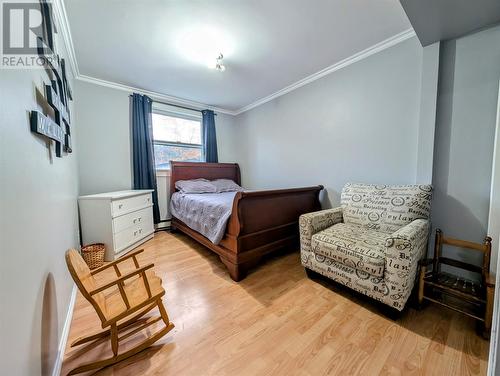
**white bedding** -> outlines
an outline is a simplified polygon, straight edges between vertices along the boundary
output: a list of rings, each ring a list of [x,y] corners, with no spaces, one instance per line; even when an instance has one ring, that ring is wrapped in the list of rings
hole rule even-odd
[[[175,192],[171,198],[170,204],[171,214],[175,217],[183,222],[192,229],[200,233],[209,239],[212,243],[217,244],[221,241],[226,229],[227,222],[231,214],[234,198],[237,192],[209,193],[187,194],[179,192]]]

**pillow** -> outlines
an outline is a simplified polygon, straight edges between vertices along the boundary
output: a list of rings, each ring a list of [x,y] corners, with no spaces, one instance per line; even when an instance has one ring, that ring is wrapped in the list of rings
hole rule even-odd
[[[201,179],[185,180],[180,180],[175,183],[175,187],[180,191],[187,194],[194,193],[216,193],[217,191],[216,186],[206,179],[200,178]]]
[[[243,191],[243,188],[237,184],[232,180],[228,179],[217,179],[210,182],[216,187],[217,191],[217,193],[228,192],[236,192]]]

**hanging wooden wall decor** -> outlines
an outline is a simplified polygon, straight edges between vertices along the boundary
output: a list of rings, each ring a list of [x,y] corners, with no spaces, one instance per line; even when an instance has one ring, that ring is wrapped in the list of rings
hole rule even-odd
[[[54,117],[49,116],[39,111],[31,111],[30,116],[31,131],[48,138],[56,143],[56,157],[62,157],[64,153],[72,153],[71,138],[71,117],[69,105],[69,101],[73,99],[72,92],[67,77],[65,60],[60,58],[55,51],[54,25],[52,8],[51,4],[44,0],[40,0],[42,19],[42,35],[38,36],[38,56],[44,60],[44,66],[50,81],[44,85],[44,99],[49,106],[53,109]]]

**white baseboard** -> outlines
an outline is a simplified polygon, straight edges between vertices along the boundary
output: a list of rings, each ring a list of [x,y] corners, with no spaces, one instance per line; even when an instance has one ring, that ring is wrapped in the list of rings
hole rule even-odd
[[[63,361],[66,347],[66,345],[69,334],[77,294],[77,288],[75,284],[73,284],[73,288],[71,294],[67,313],[62,332],[57,355],[52,374],[52,376],[60,376]]]

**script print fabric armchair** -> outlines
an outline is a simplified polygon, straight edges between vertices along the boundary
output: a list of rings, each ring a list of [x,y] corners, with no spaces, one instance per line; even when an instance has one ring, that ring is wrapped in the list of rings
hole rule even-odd
[[[341,207],[305,214],[300,217],[301,262],[305,268],[321,274],[337,282],[401,311],[404,307],[410,295],[415,282],[418,263],[425,255],[430,228],[430,211],[433,188],[429,185],[377,185],[348,183],[344,186],[341,196]]]

